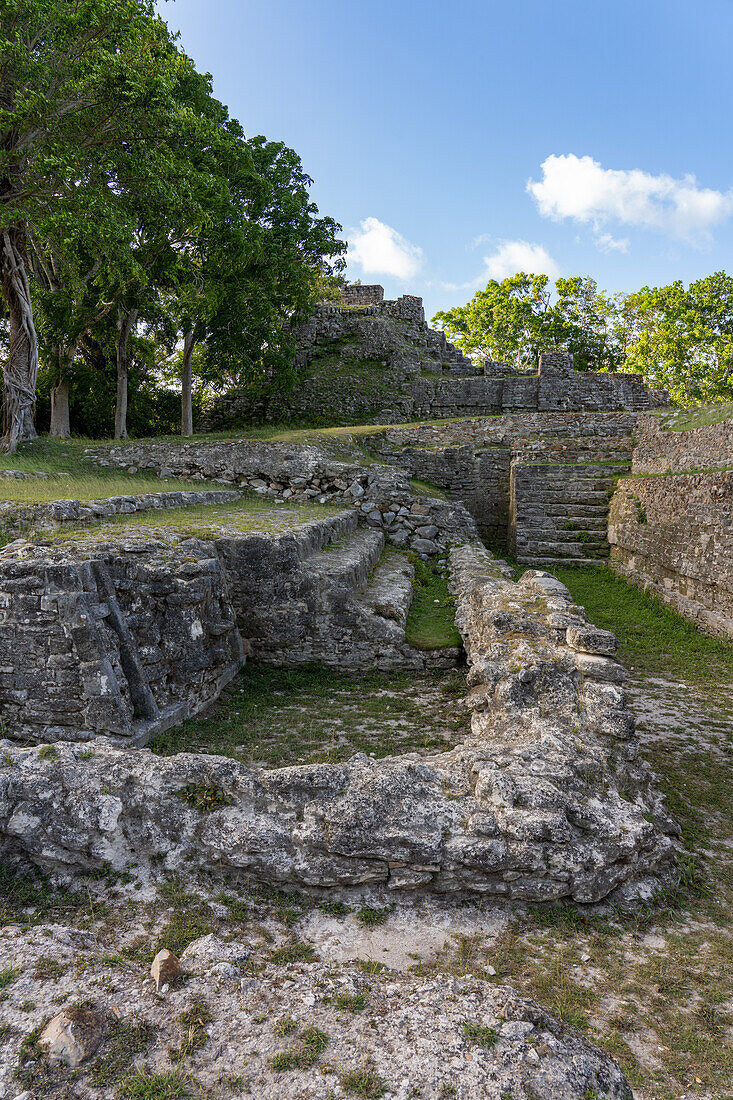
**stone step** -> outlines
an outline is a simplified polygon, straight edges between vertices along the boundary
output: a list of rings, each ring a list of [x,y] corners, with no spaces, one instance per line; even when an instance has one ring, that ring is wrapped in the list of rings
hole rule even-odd
[[[524,530],[535,532],[546,530],[574,532],[583,531],[594,531],[605,537],[607,526],[607,520],[603,517],[585,517],[569,516],[553,517],[541,512],[533,513],[520,513],[517,518],[520,525]]]
[[[531,565],[535,567],[548,567],[571,564],[581,566],[585,566],[598,565],[600,558],[594,558],[551,556],[538,556],[522,554],[518,554],[516,558],[517,563],[523,565]]]
[[[311,578],[335,585],[345,587],[355,592],[361,592],[367,585],[370,575],[374,570],[382,555],[385,541],[383,531],[373,528],[365,528],[350,533],[344,538],[331,543],[322,551],[309,557],[303,564],[305,571]]]
[[[609,509],[607,504],[584,504],[578,503],[570,504],[560,501],[544,505],[536,509],[549,518],[574,520],[585,519],[599,519],[605,523]],[[522,500],[520,515],[531,515],[535,506]]]
[[[597,490],[586,490],[582,492],[569,490],[561,496],[556,491],[536,490],[530,494],[525,492],[516,495],[520,508],[526,503],[542,506],[566,503],[570,505],[579,504],[595,504],[608,506],[610,497],[609,491]]]
[[[605,487],[612,488],[615,479],[613,475],[606,476],[599,474],[595,474],[587,476],[572,475],[562,476],[531,473],[526,473],[514,478],[514,483],[517,491],[522,490],[531,492],[535,487],[555,491],[560,495],[569,489],[597,489]]]
[[[608,544],[588,542],[545,539],[517,544],[517,557],[520,553],[526,556],[531,555],[533,559],[537,557],[556,555],[561,557],[566,556],[580,556],[595,557],[599,555],[606,556],[611,552]]]
[[[371,614],[393,622],[401,629],[403,639],[409,610],[413,597],[414,567],[404,555],[388,551],[382,558],[376,568],[365,591],[359,601]]]
[[[605,539],[579,539],[576,533],[575,537],[563,537],[564,533],[546,533],[541,537],[517,537],[516,543],[517,553],[521,550],[528,552],[530,548],[534,552],[539,553],[543,547],[554,546],[560,546],[564,547],[575,546],[585,547],[586,551],[606,550],[609,545]]]
[[[525,456],[515,461],[515,472],[521,473],[527,470],[534,470],[549,474],[555,473],[559,476],[566,476],[573,471],[577,471],[580,476],[610,472],[630,467],[630,458],[619,459],[615,457],[601,458],[595,457],[586,461],[579,460],[573,455],[559,456],[555,459],[549,456]]]
[[[359,515],[356,509],[349,508],[340,511],[328,519],[315,521],[296,533],[299,557],[304,560],[321,551],[327,546],[354,533],[358,529]]]

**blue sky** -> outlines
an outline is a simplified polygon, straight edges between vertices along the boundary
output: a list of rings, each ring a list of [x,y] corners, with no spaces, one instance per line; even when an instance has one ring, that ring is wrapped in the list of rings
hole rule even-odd
[[[615,0],[611,5],[592,0],[369,0],[159,0],[159,10],[200,68],[213,73],[215,92],[251,136],[260,133],[293,146],[314,181],[313,196],[322,211],[339,220],[350,243],[349,277],[383,283],[389,297],[405,292],[423,295],[428,314],[464,302],[488,280],[522,268],[562,274],[589,274],[610,291],[696,278],[723,267],[733,272],[733,172],[731,52],[733,41],[733,0]]]

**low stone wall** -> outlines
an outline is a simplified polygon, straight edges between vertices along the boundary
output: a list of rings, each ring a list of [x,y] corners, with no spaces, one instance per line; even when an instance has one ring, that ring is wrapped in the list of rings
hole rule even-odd
[[[721,637],[733,639],[733,472],[715,472],[627,478],[620,481],[611,504],[608,532],[613,568],[627,579],[660,598],[705,630]]]
[[[733,469],[725,469],[733,465],[733,419],[687,431],[665,431],[657,417],[641,416],[631,469],[637,476],[620,480],[611,504],[608,530],[612,566],[619,574],[663,600],[706,631],[724,638],[733,638]]]
[[[40,750],[0,743],[0,833],[2,847],[48,867],[119,868],[152,860],[174,874],[205,867],[215,872],[245,871],[260,879],[318,887],[382,884],[395,890],[476,891],[493,896],[539,901],[561,898],[590,903],[609,896],[625,900],[664,878],[674,855],[674,830],[648,772],[638,761],[633,718],[624,707],[623,668],[613,659],[614,637],[588,627],[564,588],[548,576],[534,573],[515,585],[482,548],[468,546],[452,551],[453,585],[470,664],[472,737],[453,751],[426,759],[413,755],[375,760],[359,753],[345,764],[300,766],[258,772],[225,758],[187,754],[166,758],[115,748],[100,738],[83,754],[71,743],[58,744],[52,765]],[[190,805],[185,792],[200,785],[215,793],[220,807],[207,813]]]
[[[50,529],[62,524],[91,522],[116,515],[127,515],[142,511],[168,509],[225,503],[240,499],[241,493],[229,490],[193,490],[118,496],[84,502],[72,498],[53,501],[34,505],[10,501],[0,501],[0,528],[10,533],[19,534],[30,529]]]
[[[506,445],[520,441],[546,438],[578,440],[592,440],[613,438],[628,439],[635,433],[640,418],[634,413],[552,412],[541,413],[529,411],[465,419],[438,425],[405,426],[397,425],[387,427],[377,433],[363,436],[361,441],[372,449],[379,450],[381,446],[394,452],[399,448],[435,449],[444,447]]]
[[[632,469],[634,473],[679,473],[699,470],[709,467],[717,468],[727,464],[733,464],[733,419],[685,431],[665,431],[657,418],[643,415],[639,419],[637,444],[634,451]]]
[[[461,502],[449,502],[413,492],[405,474],[388,466],[366,466],[340,461],[314,446],[234,441],[221,443],[192,443],[188,444],[150,443],[89,449],[86,453],[100,465],[132,469],[152,469],[165,476],[203,477],[236,484],[245,489],[287,500],[341,501],[358,508],[369,526],[380,527],[397,547],[409,547],[424,555],[434,555],[453,542],[476,536],[476,525]]]
[[[0,714],[7,734],[41,740],[84,739],[100,732],[141,742],[154,732],[181,720],[212,701],[241,666],[242,651],[223,572],[212,543],[196,539],[179,540],[179,545],[142,539],[81,550],[77,547],[28,547],[0,561]]]

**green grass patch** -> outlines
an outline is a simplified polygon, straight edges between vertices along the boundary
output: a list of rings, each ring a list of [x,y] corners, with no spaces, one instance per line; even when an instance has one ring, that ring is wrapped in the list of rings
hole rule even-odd
[[[284,1072],[296,1069],[304,1070],[314,1066],[328,1045],[329,1039],[327,1035],[316,1027],[310,1026],[302,1031],[298,1037],[297,1045],[288,1050],[277,1053],[269,1059],[271,1067],[275,1072]]]
[[[369,1067],[364,1067],[341,1077],[340,1082],[343,1089],[349,1094],[364,1098],[368,1100],[379,1100],[388,1090],[387,1082],[377,1073]]]
[[[309,962],[316,961],[318,957],[312,945],[305,943],[294,943],[292,944],[287,944],[270,952],[270,960],[275,963],[280,965],[284,965],[296,962]]]
[[[408,614],[406,633],[406,641],[417,648],[428,650],[446,647],[453,647],[462,645],[461,637],[455,625],[455,603],[448,589],[448,575],[446,563],[440,558],[424,563],[418,555],[410,554],[415,568],[414,597]]]
[[[311,504],[291,505],[274,503],[272,499],[249,492],[237,500],[221,504],[200,505],[171,509],[157,509],[110,517],[101,521],[82,525],[68,524],[45,537],[52,542],[87,540],[104,540],[142,529],[173,530],[190,537],[209,539],[225,534],[243,534],[259,532],[275,535],[290,531],[308,523],[333,517],[343,506]]]
[[[440,751],[451,747],[467,727],[468,719],[457,698],[465,686],[465,677],[460,671],[419,675],[370,672],[363,675],[351,675],[316,665],[287,670],[249,661],[206,717],[200,715],[156,736],[149,747],[161,756],[190,751],[230,756],[251,766],[277,767],[303,763],[338,763],[361,751],[380,757],[407,751]]]
[[[103,1053],[90,1064],[90,1082],[94,1088],[101,1088],[115,1084],[129,1069],[135,1057],[146,1050],[155,1037],[155,1027],[147,1020],[116,1020],[105,1035]]]
[[[388,917],[390,910],[387,908],[375,908],[364,906],[357,913],[357,920],[363,925],[367,927],[373,927],[381,925],[385,923]]]
[[[204,783],[193,783],[177,790],[177,795],[190,806],[203,812],[208,812],[231,804],[235,799],[216,785]]]
[[[475,1045],[487,1050],[491,1049],[498,1043],[498,1034],[493,1028],[481,1025],[473,1022],[465,1021],[463,1024],[463,1031],[466,1038]]]
[[[119,1082],[118,1095],[121,1100],[173,1100],[190,1095],[189,1084],[189,1079],[178,1071],[157,1073],[151,1071],[147,1069],[141,1069],[131,1076]]]
[[[214,914],[207,900],[198,894],[188,893],[183,885],[175,879],[170,879],[159,888],[159,895],[161,903],[170,908],[172,914],[150,943],[149,948],[150,962],[158,951],[167,948],[179,957],[191,942],[216,930],[217,924]]]
[[[15,922],[37,924],[53,919],[66,920],[81,916],[84,920],[89,914],[89,899],[82,893],[56,884],[51,877],[28,863],[29,862],[0,861],[0,925]]]
[[[21,968],[12,966],[0,970],[0,990],[1,990],[12,984],[21,972]]]
[[[733,681],[733,644],[705,635],[671,608],[615,575],[609,567],[601,564],[590,567],[553,567],[553,574],[569,588],[575,601],[585,607],[589,621],[600,627],[612,630],[620,638],[619,659],[634,672],[677,679],[686,679],[704,687],[714,688]]]
[[[410,485],[413,491],[422,495],[445,500],[448,499],[446,492],[433,483],[416,478],[410,478]]]
[[[188,489],[195,490],[217,487],[205,482],[171,478],[162,479],[150,471],[130,474],[123,470],[97,467],[83,451],[96,441],[84,439],[61,441],[42,438],[31,443],[22,444],[15,455],[0,454],[0,499],[27,504],[36,504],[61,499],[76,499],[86,501],[114,496]],[[42,479],[17,480],[3,477],[3,470],[18,470],[28,473],[41,473],[49,476]]]
[[[671,411],[667,410],[652,411],[652,414],[659,418],[665,431],[686,431],[718,423],[733,418],[733,400],[709,405]]]

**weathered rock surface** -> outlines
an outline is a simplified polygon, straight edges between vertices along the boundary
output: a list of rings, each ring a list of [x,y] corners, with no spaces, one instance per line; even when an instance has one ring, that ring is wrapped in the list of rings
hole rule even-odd
[[[74,1069],[88,1059],[95,1053],[101,1041],[104,1029],[103,1021],[99,1015],[91,1009],[78,1005],[73,1005],[66,1008],[51,1019],[43,1029],[38,1039],[38,1045],[47,1057],[51,1065],[62,1063]]]
[[[214,699],[237,672],[242,662],[242,645],[235,621],[224,572],[213,543],[198,539],[152,539],[140,534],[101,544],[36,547],[25,543],[0,559],[0,713],[9,735],[41,740],[82,740],[96,732],[139,742],[155,731],[180,721]]]
[[[674,854],[673,827],[647,770],[638,763],[633,717],[625,708],[624,692],[608,676],[624,673],[621,665],[607,657],[579,674],[576,653],[565,644],[566,626],[550,625],[550,615],[583,621],[563,585],[546,574],[531,572],[515,585],[483,548],[468,545],[451,552],[458,620],[470,661],[472,736],[466,744],[434,757],[404,756],[373,760],[360,753],[344,764],[298,766],[258,772],[225,758],[187,754],[162,759],[149,752],[117,749],[101,738],[84,747],[58,742],[53,761],[36,749],[3,742],[0,757],[0,835],[6,848],[21,851],[41,865],[124,868],[127,863],[152,859],[171,871],[194,867],[243,870],[259,878],[322,887],[371,884],[449,892],[471,889],[498,896],[542,900],[568,897],[580,902],[596,902],[623,884],[632,890],[645,876],[664,874]],[[216,793],[219,808],[207,813],[194,807],[185,792],[203,788]]]
[[[144,1067],[150,1072],[167,1073],[180,1068],[214,1100],[232,1096],[232,1081],[239,1081],[240,1094],[264,1100],[309,1097],[319,1100],[347,1096],[347,1075],[366,1070],[382,1085],[385,1100],[406,1100],[417,1095],[429,1100],[452,1096],[459,1100],[501,1100],[510,1093],[516,1100],[585,1100],[592,1095],[609,1100],[634,1100],[618,1064],[533,1002],[520,997],[512,990],[474,978],[426,977],[389,971],[367,975],[352,964],[338,967],[312,962],[283,966],[259,957],[253,969],[249,944],[207,936],[188,947],[182,961],[190,977],[182,987],[160,996],[134,963],[111,971],[93,936],[56,926],[25,930],[13,925],[0,932],[0,965],[18,968],[3,1006],[10,1033],[0,1048],[0,1097],[9,1100],[24,1090],[23,1080],[14,1075],[28,1060],[18,1057],[22,1039],[65,998],[71,1003],[93,998],[95,1013],[112,1021],[95,1057],[80,1064],[73,1079],[63,1065],[49,1069],[44,1095],[91,1097],[99,1095],[93,1074],[103,1064],[108,1078]],[[318,1030],[319,1044],[311,1065],[278,1072],[272,1062],[277,1055],[302,1049],[301,1035],[310,1027]],[[64,974],[42,981],[32,975],[53,938]],[[115,1028],[132,1025],[143,1038],[125,1059],[114,1045]],[[196,1043],[182,1062],[179,1054],[192,1007],[205,1024],[197,1027]],[[35,1004],[31,1013],[20,1008],[32,989]],[[354,997],[362,1008],[357,1012],[343,1009]],[[116,1049],[118,1063],[103,1062]]]

